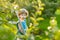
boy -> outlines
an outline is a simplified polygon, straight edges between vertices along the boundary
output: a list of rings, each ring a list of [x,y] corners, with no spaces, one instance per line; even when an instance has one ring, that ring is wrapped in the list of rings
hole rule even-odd
[[[17,33],[19,36],[24,35],[25,35],[28,28],[26,24],[26,18],[28,15],[28,11],[25,9],[21,9],[18,11],[18,15],[19,21],[18,19],[19,22],[17,24],[18,32]],[[21,38],[17,38],[17,40],[21,40]],[[22,38],[22,40],[23,40],[23,39]]]

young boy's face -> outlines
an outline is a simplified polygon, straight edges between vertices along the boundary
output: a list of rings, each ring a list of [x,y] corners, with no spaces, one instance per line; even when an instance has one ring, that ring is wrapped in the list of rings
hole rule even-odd
[[[27,16],[25,13],[24,14],[20,14],[19,17],[20,18],[21,18],[25,19]]]

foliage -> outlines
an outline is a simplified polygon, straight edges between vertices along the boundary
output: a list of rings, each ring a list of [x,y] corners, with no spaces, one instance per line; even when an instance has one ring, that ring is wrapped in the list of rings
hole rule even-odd
[[[16,33],[16,29],[15,28],[13,29],[14,28],[9,28],[9,26],[4,24],[3,23],[0,27],[0,40],[14,40],[15,38]],[[3,25],[3,26],[2,27],[2,25]],[[12,27],[12,26],[11,25],[11,27]]]
[[[27,32],[28,35],[25,35],[24,38],[29,38],[27,37],[31,34],[29,33],[33,33],[35,37],[36,40],[49,40],[48,34],[47,36],[45,33],[46,30],[47,32],[47,26],[49,26],[49,19],[50,21],[49,17],[54,16],[55,16],[55,12],[56,14],[57,15],[58,13],[59,17],[58,15],[57,18],[57,25],[60,26],[60,18],[59,20],[60,16],[59,13],[60,14],[59,10],[60,11],[59,7],[60,9],[60,0],[0,0],[0,40],[14,40],[16,35],[17,30],[16,27],[16,23],[18,19],[16,15],[15,11],[20,9],[21,8],[26,8],[29,12],[29,18],[28,16],[27,21],[29,21],[29,25],[28,23],[29,27],[29,28]],[[59,40],[60,34],[58,33],[60,33],[58,29],[58,32],[55,33],[55,36],[56,40]],[[16,8],[17,8],[17,9],[16,10]],[[46,19],[45,20],[45,18],[46,18]],[[55,21],[56,21],[56,20],[55,19]],[[31,23],[31,24],[30,25],[30,23]],[[51,24],[52,24],[52,23],[51,22]],[[48,32],[49,34],[49,31]]]
[[[46,17],[44,18],[48,17],[55,16],[55,13],[56,9],[60,7],[60,1],[58,0],[41,0],[45,5],[45,10],[43,12],[43,17]]]

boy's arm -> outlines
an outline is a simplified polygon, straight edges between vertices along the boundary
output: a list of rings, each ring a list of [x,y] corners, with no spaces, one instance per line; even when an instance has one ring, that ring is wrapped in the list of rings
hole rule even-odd
[[[24,34],[24,30],[22,28],[21,24],[18,23],[18,27],[20,32]]]

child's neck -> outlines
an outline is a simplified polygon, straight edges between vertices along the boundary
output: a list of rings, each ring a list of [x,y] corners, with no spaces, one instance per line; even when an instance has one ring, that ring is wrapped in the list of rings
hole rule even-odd
[[[20,18],[21,23],[23,20],[24,22],[24,18]]]

